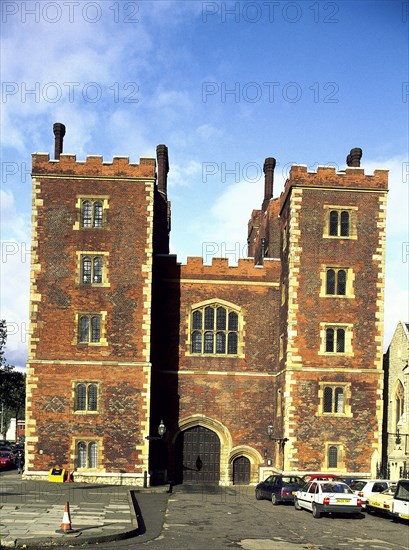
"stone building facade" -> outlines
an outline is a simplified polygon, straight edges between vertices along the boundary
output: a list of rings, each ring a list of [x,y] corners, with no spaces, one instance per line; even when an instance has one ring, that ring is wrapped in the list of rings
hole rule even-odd
[[[379,170],[367,176],[360,165],[361,150],[352,149],[345,171],[320,166],[315,173],[300,165],[293,166],[281,197],[273,198],[274,158],[265,159],[265,195],[260,209],[252,212],[248,228],[249,257],[230,267],[226,259],[217,259],[205,266],[201,258],[189,258],[184,266],[169,252],[170,206],[167,195],[168,152],[164,144],[157,147],[157,160],[144,158],[132,165],[124,156],[107,163],[100,157],[88,157],[83,163],[62,152],[63,125],[55,124],[55,161],[43,153],[33,154],[33,239],[32,244],[30,353],[27,371],[27,477],[44,476],[53,465],[74,471],[74,479],[139,484],[169,479],[177,482],[254,483],[271,471],[303,472],[374,473],[381,458],[383,401],[382,340],[387,171]],[[164,437],[156,435],[159,424],[167,426]]]
[[[396,328],[384,358],[385,374],[385,415],[384,438],[384,464],[391,479],[398,479],[404,477],[409,477],[409,323],[400,321]]]

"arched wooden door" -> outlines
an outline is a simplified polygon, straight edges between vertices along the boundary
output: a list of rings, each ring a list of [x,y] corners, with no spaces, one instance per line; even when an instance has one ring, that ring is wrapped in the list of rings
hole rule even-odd
[[[236,458],[233,462],[233,484],[237,485],[238,484],[250,484],[250,461],[246,456],[241,456]]]
[[[201,426],[197,426],[180,433],[177,440],[177,461],[178,481],[188,483],[218,483],[220,478],[220,440],[216,433],[208,429]]]

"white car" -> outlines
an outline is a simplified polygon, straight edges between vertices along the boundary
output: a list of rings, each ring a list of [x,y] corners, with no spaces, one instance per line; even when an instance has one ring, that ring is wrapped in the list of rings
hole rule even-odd
[[[304,508],[311,511],[314,518],[319,519],[323,513],[359,514],[362,509],[362,500],[356,495],[355,495],[347,484],[333,480],[334,481],[312,481],[308,483],[300,490],[296,492],[294,503],[297,510]]]
[[[399,481],[392,502],[392,516],[398,518],[409,520],[409,479],[403,479]]]
[[[379,493],[389,488],[392,484],[391,480],[373,479],[356,479],[351,482],[350,486],[352,490],[355,494],[361,498],[363,507],[365,509],[367,498],[375,493]]]

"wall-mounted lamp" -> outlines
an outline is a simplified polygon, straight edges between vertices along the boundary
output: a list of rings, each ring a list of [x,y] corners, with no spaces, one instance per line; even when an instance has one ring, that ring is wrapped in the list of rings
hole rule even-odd
[[[288,438],[275,438],[273,437],[274,431],[273,425],[271,424],[269,424],[267,428],[267,435],[268,435],[270,440],[274,441],[278,441],[282,443],[284,445],[288,440]]]
[[[160,423],[158,427],[158,436],[145,436],[145,439],[150,440],[158,440],[162,439],[166,432],[166,427],[162,419],[161,419]]]

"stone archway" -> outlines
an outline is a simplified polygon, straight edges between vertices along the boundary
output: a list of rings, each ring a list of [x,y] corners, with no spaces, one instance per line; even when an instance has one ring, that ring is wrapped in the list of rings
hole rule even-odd
[[[219,483],[220,477],[220,440],[215,432],[202,426],[195,426],[179,433],[176,441],[177,457],[177,480],[184,483]]]
[[[205,431],[196,430],[195,432],[187,432],[192,428],[204,428],[216,435],[219,441],[219,468],[218,473],[219,477],[218,482],[221,485],[227,485],[231,484],[231,474],[229,477],[229,458],[232,447],[232,440],[229,430],[220,422],[204,415],[200,414],[196,414],[184,418],[179,421],[179,431],[174,435],[173,440],[175,465],[176,481],[180,483],[183,479],[184,449],[184,438],[181,434],[185,433],[187,438],[193,439],[208,438],[207,446],[208,458],[214,461],[216,458],[216,451],[211,449],[211,440],[216,441],[212,435]],[[201,458],[196,465],[197,457],[202,457],[199,453],[194,460],[190,458],[188,467],[204,467],[200,463]],[[199,443],[190,442],[191,450]],[[213,452],[213,459],[209,458]]]

